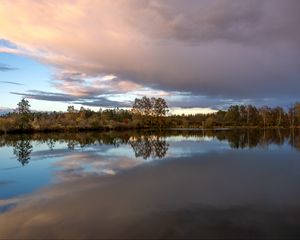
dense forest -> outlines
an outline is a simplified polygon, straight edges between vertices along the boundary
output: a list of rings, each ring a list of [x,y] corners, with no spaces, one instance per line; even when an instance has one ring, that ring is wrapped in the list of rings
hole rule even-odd
[[[11,132],[75,131],[96,130],[145,129],[187,128],[280,128],[296,128],[300,126],[300,103],[296,103],[286,110],[281,107],[277,107],[273,108],[266,106],[258,108],[252,105],[237,105],[231,106],[226,110],[220,110],[214,113],[208,114],[182,115],[168,115],[168,106],[165,100],[161,98],[152,98],[145,97],[135,100],[131,110],[126,110],[117,108],[95,111],[81,107],[80,110],[76,110],[74,106],[69,106],[66,112],[39,112],[31,111],[29,101],[23,98],[19,103],[15,111],[7,114],[0,117],[0,132],[4,133]]]

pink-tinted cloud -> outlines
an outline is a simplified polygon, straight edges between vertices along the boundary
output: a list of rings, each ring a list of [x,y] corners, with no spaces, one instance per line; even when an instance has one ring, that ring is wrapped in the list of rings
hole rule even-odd
[[[58,72],[74,72],[79,74],[78,81],[70,81],[64,78],[54,78],[54,86],[65,93],[80,96],[108,93],[116,90],[122,94],[143,89],[159,89],[167,94],[173,91],[190,93],[198,96],[203,95],[213,98],[240,98],[289,97],[296,98],[300,90],[300,28],[300,2],[291,0],[284,1],[270,0],[260,1],[254,0],[236,1],[232,0],[196,1],[163,1],[149,0],[91,1],[87,0],[69,1],[7,1],[0,2],[0,37],[18,45],[17,49],[2,48],[0,51],[12,51],[34,57],[55,67]],[[109,82],[100,77],[110,74],[118,77]]]

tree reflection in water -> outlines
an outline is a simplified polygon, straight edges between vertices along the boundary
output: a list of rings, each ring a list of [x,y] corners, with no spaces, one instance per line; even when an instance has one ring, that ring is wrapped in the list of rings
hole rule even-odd
[[[30,161],[30,155],[33,150],[31,143],[32,140],[48,144],[49,150],[53,150],[56,142],[62,143],[66,143],[69,150],[74,150],[76,146],[84,147],[92,145],[111,145],[117,148],[123,144],[129,144],[132,148],[136,157],[141,157],[144,159],[151,158],[163,158],[166,154],[169,148],[168,137],[177,136],[185,138],[192,137],[200,138],[207,137],[214,138],[220,141],[227,141],[231,149],[258,148],[267,148],[271,144],[281,145],[288,144],[292,147],[300,151],[300,129],[271,129],[267,130],[255,129],[239,129],[234,130],[216,131],[212,130],[198,131],[167,131],[158,133],[148,132],[105,132],[99,133],[95,132],[77,133],[63,133],[23,135],[0,135],[0,146],[13,146],[15,154],[23,166]]]
[[[143,157],[143,159],[146,159],[150,157],[155,158],[163,158],[166,154],[168,150],[169,144],[167,143],[165,138],[162,138],[158,136],[153,135],[151,136],[144,136],[132,137],[129,141],[129,142],[135,153],[135,157]]]
[[[22,139],[18,141],[14,144],[14,148],[13,151],[17,158],[20,163],[24,166],[24,165],[29,163],[31,153],[33,149],[33,147],[29,139],[26,139],[22,138]]]
[[[48,139],[46,143],[47,143],[48,146],[51,151],[54,149],[55,145],[55,141],[52,139]]]
[[[76,141],[74,140],[68,140],[68,141],[67,145],[69,150],[74,150],[76,145]]]

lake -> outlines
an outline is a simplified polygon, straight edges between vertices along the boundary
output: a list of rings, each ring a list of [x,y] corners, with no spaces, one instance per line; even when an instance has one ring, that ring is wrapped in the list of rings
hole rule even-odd
[[[78,239],[85,238],[138,238],[262,238],[300,238],[300,135],[298,130],[251,130],[189,131],[171,130],[163,132],[104,132],[36,134],[30,135],[0,135],[0,238],[51,238]]]

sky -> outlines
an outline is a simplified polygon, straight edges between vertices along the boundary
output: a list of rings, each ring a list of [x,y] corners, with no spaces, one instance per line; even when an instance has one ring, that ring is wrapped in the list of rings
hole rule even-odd
[[[134,99],[144,96],[165,98],[174,113],[186,113],[209,112],[220,109],[224,109],[233,104],[250,104],[288,107],[293,103],[299,101],[300,81],[300,0],[164,0],[116,0],[112,1],[76,0],[21,1],[0,0],[0,109],[14,108],[23,96],[28,98],[32,109],[46,111],[65,111],[69,105],[94,109],[113,107],[131,107]]]

